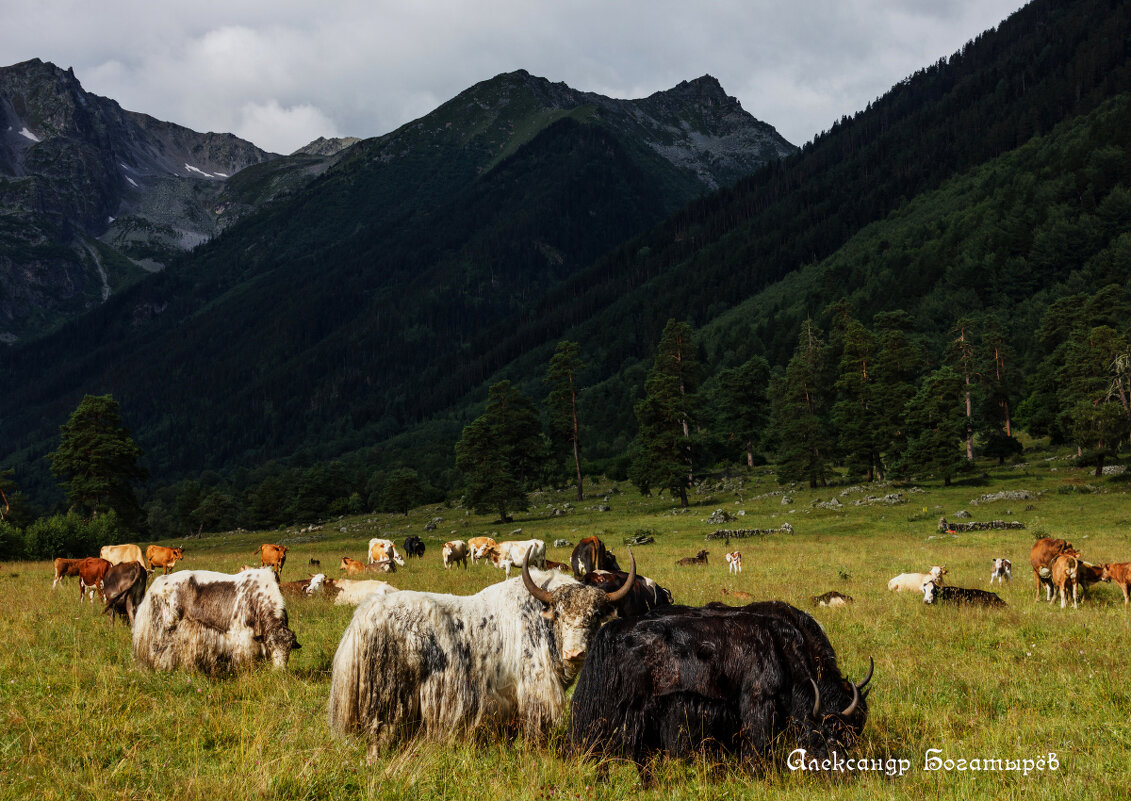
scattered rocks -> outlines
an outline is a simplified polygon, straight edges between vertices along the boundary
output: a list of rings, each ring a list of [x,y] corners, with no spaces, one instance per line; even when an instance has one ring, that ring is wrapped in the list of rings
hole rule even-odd
[[[960,519],[969,519],[973,516],[968,511],[964,510],[958,510],[954,515],[955,518]]]
[[[1009,490],[983,495],[980,498],[970,501],[970,505],[1006,500],[1033,500],[1038,496],[1027,490]]]
[[[939,519],[938,528],[939,532],[948,533],[991,530],[1025,530],[1025,525],[1017,521],[1003,521],[999,520],[962,523],[948,522],[945,517]]]
[[[721,524],[730,522],[735,518],[730,513],[722,509],[717,509],[707,518],[706,522],[714,524]]]
[[[838,510],[843,508],[843,504],[835,497],[826,502],[817,501],[811,502],[811,506],[815,508]]]
[[[1112,476],[1123,475],[1126,471],[1126,466],[1122,465],[1112,465],[1103,467],[1102,474],[1106,476]]]
[[[553,547],[558,548],[563,548],[572,547],[572,542],[568,540],[564,539],[556,539],[553,543]]]
[[[788,505],[793,503],[793,498],[783,495],[781,499],[781,505]]]

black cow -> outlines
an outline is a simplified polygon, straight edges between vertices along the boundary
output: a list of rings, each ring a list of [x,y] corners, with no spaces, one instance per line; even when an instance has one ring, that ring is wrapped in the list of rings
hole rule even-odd
[[[614,555],[607,550],[603,542],[598,537],[588,537],[581,540],[572,552],[570,562],[576,578],[581,579],[587,574],[596,570],[621,571]]]
[[[924,603],[928,604],[941,603],[950,603],[958,605],[966,605],[992,607],[1003,607],[1007,604],[995,593],[978,589],[939,585],[932,581],[923,585],[924,595]]]
[[[106,572],[103,582],[103,590],[105,597],[104,614],[111,613],[111,624],[120,616],[124,615],[131,629],[134,623],[135,612],[145,595],[147,582],[150,572],[140,562],[125,562],[110,566]]]
[[[672,605],[672,594],[649,578],[637,574],[631,591],[622,599],[614,604],[619,617],[630,617],[643,614],[654,608]],[[588,573],[580,580],[583,584],[603,590],[607,593],[614,592],[624,585],[628,574],[622,571],[595,570]]]
[[[414,535],[406,538],[404,542],[404,548],[409,558],[417,557],[422,558],[425,552],[425,545],[422,539]]]
[[[757,602],[740,608],[715,603],[702,608],[667,605],[639,617],[611,621],[596,634],[580,676],[571,705],[570,732],[572,743],[588,758],[620,757],[636,762],[643,784],[651,783],[645,766],[654,752],[681,757],[704,751],[737,753],[750,768],[760,768],[776,738],[783,734],[816,757],[824,757],[832,746],[849,747],[863,729],[867,715],[866,688],[872,672],[857,686],[841,676],[831,644],[818,623],[807,614],[783,602]]]

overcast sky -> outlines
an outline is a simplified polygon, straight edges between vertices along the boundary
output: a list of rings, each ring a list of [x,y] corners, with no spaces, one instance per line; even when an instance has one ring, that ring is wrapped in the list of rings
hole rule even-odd
[[[37,57],[73,69],[86,90],[117,100],[123,107],[202,131],[232,132],[268,150],[286,154],[320,136],[376,136],[423,115],[476,82],[519,68],[575,88],[621,98],[639,98],[709,73],[754,116],[775,126],[791,143],[802,145],[843,115],[855,112],[912,72],[948,55],[1025,4],[1017,0],[494,0],[325,0],[318,2],[223,0],[3,0],[0,48],[2,66]]]

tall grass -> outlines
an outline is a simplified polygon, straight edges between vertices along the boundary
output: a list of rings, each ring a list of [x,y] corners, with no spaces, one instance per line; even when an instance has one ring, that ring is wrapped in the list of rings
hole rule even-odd
[[[705,760],[656,761],[657,786],[641,790],[633,766],[613,762],[605,780],[567,750],[561,726],[546,749],[488,738],[457,744],[415,742],[368,764],[363,741],[331,737],[325,717],[330,663],[352,611],[317,599],[290,603],[291,622],[303,646],[284,673],[262,668],[212,679],[192,672],[154,673],[133,666],[128,629],[78,602],[73,582],[51,592],[51,566],[45,562],[0,564],[0,799],[91,799],[436,799],[774,798],[1123,798],[1131,781],[1129,614],[1116,587],[1096,585],[1078,611],[1036,601],[1027,555],[1035,533],[1068,538],[1091,561],[1131,561],[1131,518],[1125,484],[1097,483],[1079,471],[1038,466],[994,471],[988,484],[908,491],[905,505],[851,505],[868,493],[849,493],[838,511],[810,507],[846,489],[789,489],[793,504],[783,505],[768,474],[753,474],[741,488],[732,483],[701,486],[690,512],[679,513],[666,498],[642,498],[625,485],[609,496],[610,512],[592,511],[613,487],[603,483],[572,515],[553,517],[548,506],[569,499],[569,492],[539,494],[531,511],[505,527],[445,506],[415,510],[410,516],[371,516],[335,521],[314,532],[280,531],[219,535],[186,542],[185,568],[235,570],[261,542],[291,542],[284,579],[308,575],[311,556],[331,575],[341,555],[363,558],[368,537],[384,532],[398,541],[410,533],[423,535],[429,551],[389,578],[397,587],[469,594],[503,577],[489,566],[443,570],[439,545],[450,538],[523,528],[522,536],[572,540],[598,534],[623,558],[621,539],[643,528],[655,532],[657,543],[634,549],[640,571],[672,589],[677,603],[696,605],[723,599],[723,587],[784,600],[811,611],[827,630],[843,670],[859,681],[871,656],[876,663],[867,727],[853,755],[910,761],[904,776],[869,773],[818,774],[784,769],[756,775]],[[920,596],[888,593],[885,582],[894,574],[944,564],[953,584],[986,588],[994,556],[1013,559],[1014,582],[998,590],[1009,606],[1000,611],[925,607]],[[796,533],[731,542],[744,554],[744,573],[731,577],[722,558],[724,543],[702,541],[716,526],[704,521],[715,508],[746,512],[725,528],[775,528],[788,519]],[[928,748],[942,758],[1032,760],[1056,753],[1057,771],[924,771]],[[934,521],[961,508],[981,519],[1021,520],[1028,529],[940,536]],[[1038,499],[971,505],[970,500],[1002,488],[1041,492]],[[856,603],[841,609],[812,609],[808,597],[833,589],[852,595]],[[680,568],[674,562],[704,546],[711,552],[709,567]],[[1099,489],[1091,494],[1057,491],[1082,481]],[[548,549],[551,560],[568,561],[568,549]],[[436,531],[423,532],[425,521],[445,517]]]

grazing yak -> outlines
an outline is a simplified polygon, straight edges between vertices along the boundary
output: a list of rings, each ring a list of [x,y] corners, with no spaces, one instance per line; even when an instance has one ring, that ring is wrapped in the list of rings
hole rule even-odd
[[[291,651],[301,647],[289,626],[285,604],[272,569],[261,568],[232,575],[208,571],[185,571],[157,577],[137,610],[132,639],[134,659],[140,665],[159,670],[171,670],[181,667],[195,668],[207,673],[246,666],[258,660],[269,659],[275,668],[285,668]]]
[[[630,591],[636,574],[634,561],[625,585],[610,595],[556,572],[533,572],[524,558],[521,578],[500,582],[470,596],[407,591],[371,596],[355,613],[339,645],[333,661],[329,709],[330,729],[339,734],[357,732],[369,736],[371,757],[398,740],[420,735],[445,740],[491,726],[522,731],[531,742],[543,741],[567,705],[566,691],[586,658],[590,640],[602,622],[613,613],[614,605]]]
[[[598,537],[586,537],[577,544],[571,553],[570,564],[576,578],[580,579],[587,574],[597,570],[620,571],[620,568],[614,555],[607,550],[603,542]]]
[[[867,716],[866,689],[872,670],[858,686],[841,676],[834,650],[819,624],[809,615],[785,603],[770,601],[734,608],[716,602],[701,608],[668,605],[639,617],[612,621],[596,634],[571,702],[570,740],[587,759],[622,758],[636,762],[643,784],[651,783],[646,764],[655,752],[677,757],[703,752],[737,753],[751,769],[760,768],[776,738],[783,735],[814,755],[826,755],[831,747],[849,747],[862,730]]]
[[[144,553],[148,564],[150,573],[160,566],[164,575],[174,568],[176,562],[183,559],[183,549],[179,547],[173,548],[155,545],[149,545]]]
[[[129,626],[133,627],[137,610],[146,594],[146,586],[150,572],[140,563],[133,561],[111,566],[107,571],[103,582],[105,601],[103,614],[111,614],[111,624],[120,616],[124,616]]]
[[[1063,539],[1042,538],[1035,541],[1031,551],[1031,564],[1034,574],[1036,586],[1036,599],[1040,600],[1040,589],[1043,584],[1046,588],[1046,600],[1051,602],[1055,591],[1052,579],[1052,565],[1061,554],[1079,559],[1081,555],[1073,546]]]
[[[965,588],[940,585],[931,580],[923,584],[924,604],[948,603],[958,605],[993,607],[1003,607],[1007,604],[995,593],[979,589]]]
[[[614,604],[618,617],[630,617],[643,614],[655,608],[672,604],[672,594],[652,579],[637,575],[628,594]],[[581,582],[587,586],[598,588],[610,593],[627,585],[628,574],[622,571],[594,570],[582,577]]]

